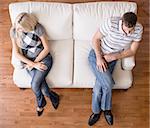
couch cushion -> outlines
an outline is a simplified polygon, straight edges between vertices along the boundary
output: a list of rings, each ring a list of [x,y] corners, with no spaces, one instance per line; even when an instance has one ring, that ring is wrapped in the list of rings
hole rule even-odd
[[[73,40],[69,39],[71,40],[54,41],[50,41],[50,45],[51,51],[50,51],[52,55],[53,59],[53,65],[51,70],[47,77],[47,82],[51,84],[52,85],[54,85],[54,87],[63,87],[68,86],[72,84],[73,68]]]
[[[50,45],[51,51],[50,51],[53,58],[53,64],[52,68],[46,78],[47,82],[50,87],[67,87],[71,85],[72,85],[73,67],[73,41],[70,39],[71,40],[54,41],[50,41]],[[15,68],[13,76],[14,83],[19,87],[25,88],[29,88],[31,87],[30,82],[31,84],[31,78],[30,76],[25,69],[23,69]],[[15,58],[14,56],[13,58]]]
[[[50,40],[57,40],[68,39],[72,38],[72,6],[71,4],[59,3],[41,2],[19,2],[17,3],[11,3],[9,6],[9,10],[12,23],[14,23],[14,21],[16,17],[19,13],[24,12],[32,13],[38,18],[40,23],[46,28],[47,33]]]
[[[92,88],[94,86],[95,82],[95,77],[91,70],[88,60],[88,55],[91,49],[91,45],[89,41],[82,41],[76,40],[78,41],[75,41],[74,59],[74,82],[73,80],[74,85],[72,86],[83,88]],[[132,83],[132,72],[130,71],[122,70],[121,67],[121,61],[119,60],[116,65],[113,73],[113,77],[115,82],[114,88],[117,89],[125,89],[130,87]]]
[[[104,19],[113,16],[121,16],[126,12],[131,11],[136,13],[137,6],[136,3],[132,2],[95,2],[91,3],[84,3],[74,4],[73,7],[74,14],[73,19],[74,26],[73,27],[73,38],[76,40],[91,40],[93,36],[93,35],[96,31],[100,25],[102,22],[103,24]]]

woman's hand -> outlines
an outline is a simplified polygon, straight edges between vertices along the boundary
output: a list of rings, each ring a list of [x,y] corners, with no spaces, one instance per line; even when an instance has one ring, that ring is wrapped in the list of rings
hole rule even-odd
[[[32,70],[34,67],[27,64],[25,64],[25,68],[29,69],[27,70]]]
[[[43,63],[45,62],[37,62],[34,64],[34,68],[35,68],[41,71],[47,70],[47,66]]]
[[[96,62],[97,64],[97,69],[102,72],[105,72],[107,69],[107,65],[106,61],[102,58],[98,57]]]

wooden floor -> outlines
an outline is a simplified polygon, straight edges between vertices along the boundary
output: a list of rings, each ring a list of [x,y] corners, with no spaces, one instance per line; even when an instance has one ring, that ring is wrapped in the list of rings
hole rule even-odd
[[[8,12],[8,4],[12,2],[19,1],[26,1],[24,0],[0,0],[0,128],[88,128],[87,122],[89,117],[91,113],[91,89],[53,89],[61,95],[61,101],[58,110],[54,110],[51,105],[50,101],[47,99],[48,103],[42,117],[37,117],[35,114],[35,97],[30,89],[23,91],[20,90],[13,84],[12,77],[13,68],[10,63],[11,53],[11,44],[9,36],[9,29],[11,25]],[[148,87],[149,79],[149,20],[148,22],[149,14],[149,5],[148,0],[131,0],[137,2],[138,6],[138,13],[139,21],[144,25],[144,30],[143,41],[141,42],[141,46],[136,57],[136,67],[134,70],[134,83],[132,87],[128,91],[120,90],[113,90],[113,104],[114,124],[111,128],[148,128],[149,118],[149,85]],[[99,121],[93,128],[101,128],[99,127],[107,128],[108,126],[105,120],[103,114]],[[86,2],[86,0],[59,0],[59,2],[67,2],[71,3],[80,2]],[[89,0],[94,1],[96,0]]]

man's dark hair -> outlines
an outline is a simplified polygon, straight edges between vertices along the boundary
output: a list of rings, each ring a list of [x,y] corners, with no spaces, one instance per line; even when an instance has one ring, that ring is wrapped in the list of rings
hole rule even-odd
[[[137,21],[137,17],[135,13],[131,12],[128,12],[124,14],[122,18],[122,20],[126,27],[131,28],[135,26]]]

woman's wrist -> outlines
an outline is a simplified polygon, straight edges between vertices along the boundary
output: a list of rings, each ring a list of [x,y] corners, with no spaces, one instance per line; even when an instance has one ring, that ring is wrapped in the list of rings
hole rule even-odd
[[[35,64],[35,62],[31,62],[29,66],[34,67],[35,67],[36,62]]]

